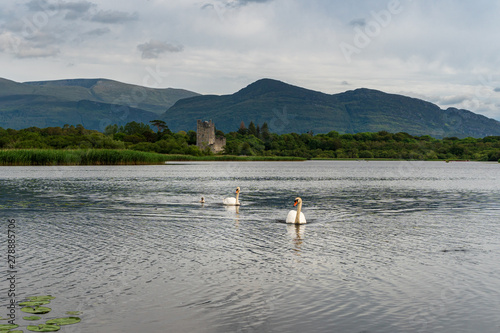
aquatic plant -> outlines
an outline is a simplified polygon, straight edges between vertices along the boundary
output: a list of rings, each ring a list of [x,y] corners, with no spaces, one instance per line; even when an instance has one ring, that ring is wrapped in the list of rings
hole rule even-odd
[[[37,302],[50,301],[56,298],[56,297],[49,295],[46,295],[42,296],[28,296],[27,299],[31,300],[29,301]]]
[[[67,317],[65,318],[59,318],[53,319],[46,321],[46,324],[62,326],[67,325],[75,324],[81,322],[81,319],[78,317]]]
[[[19,327],[19,325],[13,324],[0,324],[0,332],[5,331],[6,331]]]
[[[50,308],[42,306],[50,303],[56,297],[49,295],[45,295],[41,296],[31,296],[27,297],[28,301],[19,302],[19,305],[24,306],[20,311],[33,314],[45,314],[51,311]],[[33,325],[28,325],[26,330],[36,332],[53,332],[61,330],[61,326],[75,324],[81,322],[81,318],[73,316],[68,317],[58,318],[47,320],[45,324]],[[11,331],[9,330],[18,327],[18,325],[13,326],[9,325],[0,325],[0,332],[9,332],[13,333],[16,331]],[[26,316],[22,318],[29,321],[39,320],[42,318],[38,316]],[[70,315],[78,315],[82,313],[79,311],[67,311],[66,313]]]
[[[21,308],[21,311],[32,314],[45,314],[51,311],[51,309],[47,307],[37,306],[33,306],[35,307],[25,307]]]
[[[27,326],[27,330],[35,332],[52,332],[59,331],[61,327],[56,325],[43,324],[37,325],[39,326],[29,325]]]
[[[26,301],[24,302],[20,302],[19,305],[24,306],[32,306],[30,307],[45,305],[50,303],[50,301]]]

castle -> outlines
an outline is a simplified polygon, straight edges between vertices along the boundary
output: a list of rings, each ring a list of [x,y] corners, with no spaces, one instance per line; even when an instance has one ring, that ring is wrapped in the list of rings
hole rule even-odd
[[[197,120],[197,140],[196,144],[202,151],[208,147],[214,153],[221,152],[226,144],[226,137],[216,137],[215,132],[215,126],[212,120],[208,121]]]

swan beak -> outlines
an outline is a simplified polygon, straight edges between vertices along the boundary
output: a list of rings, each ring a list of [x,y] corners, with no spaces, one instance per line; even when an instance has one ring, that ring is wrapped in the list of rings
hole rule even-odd
[[[298,203],[297,199],[295,202],[294,200],[294,208]]]
[[[239,193],[239,191],[240,190],[236,189],[236,193]]]

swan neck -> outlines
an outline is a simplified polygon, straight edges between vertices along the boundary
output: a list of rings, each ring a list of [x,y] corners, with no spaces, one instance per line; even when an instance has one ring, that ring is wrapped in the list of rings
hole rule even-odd
[[[240,203],[239,202],[238,197],[239,199],[239,192],[237,192],[236,195],[236,204]]]
[[[299,202],[297,206],[297,211],[295,221],[295,223],[299,223],[300,221],[300,216],[302,204],[302,202]]]

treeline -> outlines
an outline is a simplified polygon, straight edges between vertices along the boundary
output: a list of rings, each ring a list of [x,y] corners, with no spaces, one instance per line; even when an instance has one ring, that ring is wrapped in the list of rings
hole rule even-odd
[[[103,132],[85,129],[82,125],[42,128],[32,127],[20,130],[6,129],[0,128],[0,149],[125,149],[166,154],[184,154],[198,156],[210,154],[210,152],[204,152],[196,147],[196,132],[192,131],[187,132],[172,133],[161,120],[150,124],[131,122],[123,126],[111,125],[107,126]],[[150,127],[156,125],[156,131]]]
[[[252,123],[246,128],[242,122],[239,130],[226,135],[227,142],[226,153],[235,154],[282,156],[298,156],[308,158],[367,159],[375,158],[382,159],[431,160],[465,160],[488,161],[500,161],[500,136],[490,136],[483,138],[465,138],[449,137],[441,139],[436,139],[429,136],[413,136],[407,133],[391,133],[384,131],[373,133],[341,134],[334,131],[324,134],[315,134],[311,132],[303,134],[292,133],[279,135],[269,132],[267,124],[263,124],[260,128]]]
[[[483,138],[467,138],[461,139],[454,137],[436,139],[429,136],[415,136],[405,133],[391,133],[383,131],[374,133],[340,134],[334,131],[325,134],[301,133],[279,134],[271,133],[266,122],[260,126],[250,123],[248,128],[242,123],[238,131],[225,134],[218,130],[216,134],[225,136],[227,142],[223,155],[269,156],[292,156],[308,158],[334,158],[343,159],[350,158],[359,159],[378,158],[382,159],[451,160],[500,161],[500,136],[490,136]],[[18,130],[0,128],[0,149],[126,149],[167,154],[179,154],[199,156],[213,154],[207,149],[203,151],[196,147],[196,131],[172,133],[163,121],[152,121],[151,124],[132,122],[122,126],[108,125],[103,132],[85,129],[82,125],[42,128],[34,127]]]

